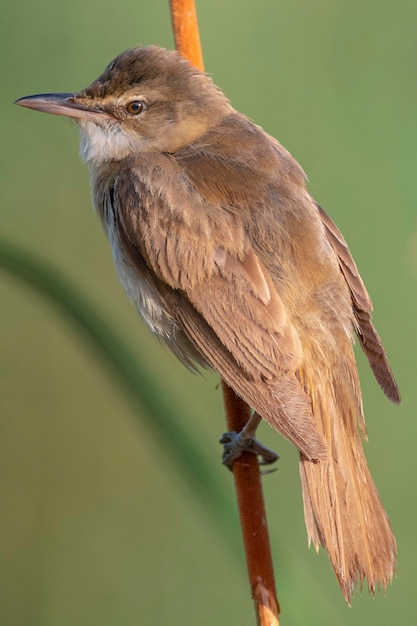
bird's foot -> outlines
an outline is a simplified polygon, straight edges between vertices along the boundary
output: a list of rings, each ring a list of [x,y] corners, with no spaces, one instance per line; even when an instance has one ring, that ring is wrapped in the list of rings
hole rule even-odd
[[[231,470],[233,465],[234,461],[240,457],[244,451],[254,454],[261,457],[260,465],[268,465],[273,463],[279,459],[279,455],[259,442],[255,437],[248,437],[243,430],[237,434],[234,430],[223,434],[219,441],[223,446],[223,451],[222,460],[223,464]]]

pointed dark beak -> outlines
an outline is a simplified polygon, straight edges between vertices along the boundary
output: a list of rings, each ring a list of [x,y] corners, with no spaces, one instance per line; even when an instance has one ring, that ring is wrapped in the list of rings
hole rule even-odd
[[[98,107],[85,105],[77,100],[77,94],[67,93],[55,93],[51,94],[41,94],[24,97],[16,100],[14,104],[28,108],[56,115],[60,115],[83,120],[97,120],[97,117],[114,119],[114,116]]]

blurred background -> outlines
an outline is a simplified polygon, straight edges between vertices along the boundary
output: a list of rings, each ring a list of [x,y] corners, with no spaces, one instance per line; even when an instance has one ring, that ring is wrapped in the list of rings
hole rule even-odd
[[[311,192],[343,231],[373,298],[376,324],[384,342],[404,398],[400,408],[392,406],[383,396],[358,350],[369,438],[365,447],[370,467],[397,536],[399,548],[398,573],[391,588],[373,599],[357,591],[350,610],[345,603],[325,554],[308,550],[303,518],[296,450],[265,425],[260,437],[280,453],[279,470],[264,480],[283,624],[353,625],[414,623],[416,575],[416,455],[417,183],[417,2],[310,0],[214,0],[197,3],[206,68],[236,107],[261,125],[295,155],[309,176]],[[1,313],[0,418],[0,623],[5,626],[93,626],[254,624],[242,551],[231,541],[224,525],[200,504],[204,494],[192,491],[170,455],[149,426],[149,416],[137,409],[104,360],[51,304],[8,272],[2,270],[0,288]],[[142,42],[173,48],[168,3],[98,0],[15,2],[4,0],[0,42],[2,64],[1,115],[1,241],[19,245],[53,266],[83,294],[146,368],[182,429],[193,430],[208,460],[208,473],[230,499],[230,524],[237,523],[231,477],[221,466],[218,437],[224,428],[221,394],[216,376],[193,377],[157,344],[137,317],[117,283],[107,242],[91,207],[88,173],[77,157],[78,133],[69,121],[12,107],[15,98],[34,93],[77,90],[89,84],[121,50]]]

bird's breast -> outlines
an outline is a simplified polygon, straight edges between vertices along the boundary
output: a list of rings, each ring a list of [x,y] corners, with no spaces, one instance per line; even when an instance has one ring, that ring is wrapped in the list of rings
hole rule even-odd
[[[197,365],[206,367],[205,360],[178,325],[173,316],[163,304],[156,283],[156,278],[143,261],[139,262],[138,257],[134,260],[129,256],[129,252],[119,230],[113,202],[112,186],[108,186],[100,196],[102,201],[97,202],[98,194],[94,193],[95,207],[100,216],[110,244],[116,272],[119,280],[130,301],[132,301],[141,317],[154,335],[165,344],[184,365],[192,371],[197,371]]]
[[[117,227],[117,223],[111,199],[111,194],[105,198],[104,225],[110,244],[115,267],[118,278],[129,299],[134,303],[139,313],[152,332],[162,337],[168,337],[172,332],[173,319],[164,308],[162,304],[156,289],[132,262],[122,244]]]

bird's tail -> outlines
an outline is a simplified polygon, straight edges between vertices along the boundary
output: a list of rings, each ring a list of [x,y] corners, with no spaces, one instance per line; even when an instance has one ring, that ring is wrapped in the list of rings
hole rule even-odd
[[[396,542],[386,513],[381,502],[367,465],[358,428],[362,435],[366,435],[362,411],[361,395],[356,366],[352,349],[347,356],[338,355],[338,361],[324,371],[317,364],[317,360],[309,359],[317,367],[309,369],[305,367],[298,373],[305,390],[312,399],[312,409],[317,429],[325,439],[328,449],[328,459],[315,462],[309,461],[304,455],[300,454],[300,470],[303,492],[305,520],[309,541],[313,543],[317,551],[320,544],[326,549],[345,597],[349,604],[355,582],[362,584],[365,577],[371,594],[379,587],[385,589],[392,578],[395,569],[396,555]]]

